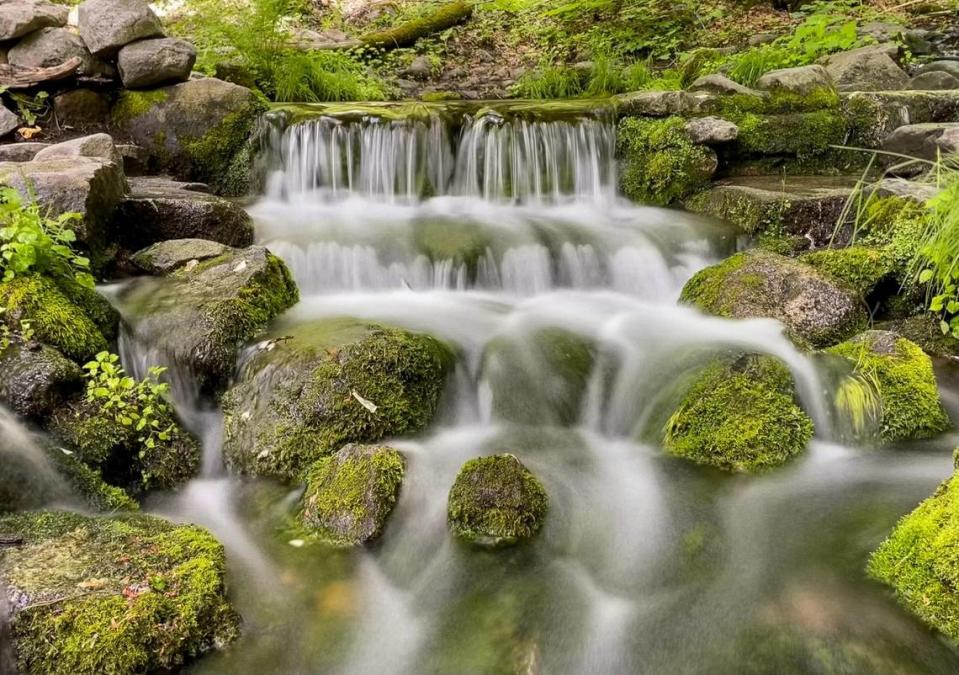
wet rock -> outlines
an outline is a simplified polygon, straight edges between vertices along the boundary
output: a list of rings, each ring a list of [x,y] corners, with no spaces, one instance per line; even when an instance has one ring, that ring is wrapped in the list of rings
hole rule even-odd
[[[203,78],[149,91],[124,91],[112,111],[112,122],[135,143],[148,151],[152,158],[151,168],[167,170],[181,178],[209,183],[219,193],[234,195],[246,194],[251,178],[250,138],[255,124],[265,107],[251,90],[213,78]]]
[[[138,41],[124,46],[119,52],[117,64],[124,87],[131,89],[138,89],[188,80],[196,60],[197,54],[192,44],[184,40],[172,38],[156,38]]]
[[[380,536],[398,498],[405,470],[405,459],[394,448],[349,444],[330,456],[321,459],[314,463],[307,473],[307,485],[303,502],[302,517],[304,525],[320,537],[336,545],[350,546],[369,543]]]
[[[860,37],[869,37],[880,43],[885,43],[890,42],[896,39],[907,30],[902,24],[878,21],[874,21],[865,24],[859,27],[857,31]]]
[[[958,79],[959,79],[959,61],[955,60],[937,60],[923,65],[916,71],[916,75],[920,75],[937,72],[941,72],[946,73]]]
[[[116,239],[129,250],[138,250],[160,241],[186,239],[204,239],[236,247],[250,246],[254,241],[253,223],[246,211],[236,203],[213,195],[186,189],[183,183],[150,177],[130,179],[131,194],[120,203],[115,220]]]
[[[26,162],[32,160],[39,151],[52,145],[48,143],[36,142],[24,142],[22,143],[11,143],[4,145],[0,145],[0,162]]]
[[[952,90],[959,89],[959,78],[943,71],[932,71],[926,73],[920,74],[910,80],[909,89],[916,90]]]
[[[763,75],[757,82],[757,89],[774,93],[782,93],[800,96],[807,96],[825,90],[833,90],[835,85],[831,76],[821,65],[811,65],[792,68],[774,70]]]
[[[80,4],[78,12],[78,25],[80,35],[92,53],[98,56],[114,55],[120,48],[134,41],[163,35],[162,25],[146,0],[86,0]]]
[[[887,49],[872,46],[839,53],[825,58],[825,67],[829,74],[835,81],[840,91],[882,91],[907,89],[909,82],[909,77],[890,55]]]
[[[747,87],[738,83],[724,75],[717,73],[700,77],[693,82],[688,89],[689,92],[694,93],[698,92],[717,95],[733,95],[737,94],[741,95],[754,97],[760,99],[764,96],[763,92]]]
[[[11,111],[3,105],[0,105],[0,137],[6,136],[14,131],[22,125],[18,115]]]
[[[549,508],[549,498],[542,484],[513,454],[504,454],[469,460],[462,466],[450,491],[448,502],[448,524],[454,535],[471,543],[484,546],[496,546],[507,545],[531,538],[541,529]]]
[[[686,132],[692,142],[698,145],[716,145],[734,141],[738,137],[739,129],[735,124],[719,117],[709,116],[689,120],[686,125]]]
[[[5,349],[0,349],[0,369],[3,373],[0,383],[0,402],[22,417],[37,419],[45,417],[82,388],[83,376],[79,366],[54,349],[45,345],[25,345],[19,342],[14,342]]]
[[[96,125],[105,125],[109,120],[109,103],[104,95],[89,89],[82,88],[65,92],[54,97],[53,103],[55,116],[59,124],[70,127],[83,128]]]
[[[862,333],[853,339],[830,348],[827,353],[844,357],[852,368],[851,376],[858,387],[867,390],[868,396],[855,398],[878,403],[867,412],[875,413],[876,428],[856,429],[857,435],[867,438],[873,435],[885,442],[933,437],[949,428],[949,421],[943,408],[930,359],[918,345],[892,332],[873,330]]]
[[[139,146],[134,144],[118,144],[117,149],[123,160],[123,166],[125,174],[130,177],[137,176],[142,176],[148,172],[149,159],[149,155],[147,151]]]
[[[136,338],[156,348],[167,363],[176,363],[190,368],[202,389],[215,390],[233,375],[238,349],[266,327],[272,319],[297,302],[298,292],[285,264],[263,247],[254,246],[244,249],[233,249],[218,257],[180,267],[164,278],[145,278],[138,281],[124,298]]]
[[[802,344],[821,347],[836,343],[862,329],[868,320],[864,306],[852,290],[824,275],[811,266],[777,254],[755,249],[735,255],[723,262],[700,271],[684,286],[680,300],[713,315],[732,318],[772,318],[782,322],[793,339]]]
[[[896,129],[884,142],[882,148],[885,152],[933,161],[937,161],[940,156],[945,156],[959,152],[959,123],[929,123],[908,125]],[[902,164],[905,160],[899,157],[889,157],[885,162],[895,165],[894,170],[898,175],[913,175],[927,171],[926,164],[915,163],[904,166]]]
[[[46,28],[27,36],[10,49],[7,55],[8,61],[11,65],[26,68],[45,68],[61,65],[72,58],[78,58],[82,61],[77,73],[88,76],[108,75],[112,72],[109,66],[95,58],[87,48],[80,36],[66,28]]]
[[[229,467],[237,472],[256,475],[270,475],[294,481],[310,464],[349,443],[370,443],[423,430],[432,419],[454,359],[448,347],[430,336],[398,329],[345,321],[318,321],[286,330],[281,338],[264,342],[242,367],[235,385],[222,397],[225,419],[224,456]]]
[[[222,256],[231,252],[231,247],[220,243],[202,239],[179,239],[162,241],[136,253],[132,258],[132,262],[140,269],[150,274],[157,275],[166,275],[188,264],[195,265],[202,261]]]
[[[13,648],[21,672],[65,673],[152,672],[178,669],[187,661],[237,638],[240,619],[227,600],[225,582],[226,568],[223,547],[206,531],[193,525],[176,525],[151,516],[133,515],[111,518],[93,518],[65,512],[36,512],[0,517],[0,531],[24,539],[20,546],[5,549],[0,560],[0,580],[18,601],[14,603],[12,624]]]
[[[673,455],[729,471],[750,472],[765,470],[782,464],[802,452],[812,437],[813,423],[797,404],[792,374],[782,363],[772,357],[747,355],[731,361],[717,361],[709,365],[696,380],[666,424],[663,443],[666,451]]]
[[[122,159],[111,136],[105,133],[99,133],[70,140],[52,145],[39,151],[34,158],[35,161],[40,161],[82,157],[99,159],[113,163],[118,166],[122,166]]]
[[[14,0],[0,4],[0,42],[4,42],[21,37],[45,27],[61,27],[67,24],[69,9],[64,6],[40,0]]]

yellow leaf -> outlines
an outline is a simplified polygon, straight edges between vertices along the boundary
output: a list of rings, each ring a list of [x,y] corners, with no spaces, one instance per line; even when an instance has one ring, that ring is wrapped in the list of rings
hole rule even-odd
[[[19,129],[18,132],[23,139],[29,140],[42,133],[41,127],[37,126],[33,127],[24,127]]]

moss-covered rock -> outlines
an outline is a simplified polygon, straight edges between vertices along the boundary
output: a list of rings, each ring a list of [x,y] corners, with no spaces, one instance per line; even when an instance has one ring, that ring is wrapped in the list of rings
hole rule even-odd
[[[509,545],[532,537],[540,530],[549,508],[549,498],[542,484],[513,454],[503,454],[469,460],[463,465],[450,491],[448,503],[448,525],[457,537],[478,545],[491,546]]]
[[[942,484],[934,494],[901,520],[891,534],[870,557],[867,570],[871,577],[892,587],[899,601],[926,623],[946,635],[954,642],[959,642],[959,595],[956,591],[956,581],[959,576],[959,473]]]
[[[131,287],[122,300],[137,338],[157,348],[173,362],[190,367],[203,389],[215,390],[233,374],[238,348],[251,340],[274,318],[298,301],[298,291],[285,264],[264,248],[256,246],[245,249],[230,249],[227,253],[195,263],[190,262],[175,269],[164,279],[143,279]],[[152,247],[136,257],[151,258]],[[165,242],[158,247],[170,246]]]
[[[2,318],[13,329],[19,328],[20,321],[29,320],[37,340],[55,347],[74,360],[81,361],[88,359],[107,348],[107,341],[91,317],[80,307],[73,303],[51,279],[37,275],[29,275],[0,283],[0,307],[5,308]]]
[[[852,290],[824,275],[811,266],[777,254],[760,250],[751,250],[737,254],[718,264],[704,269],[692,277],[681,292],[681,300],[711,314],[732,318],[768,317],[781,321],[796,342],[820,347],[834,344],[864,328],[867,322],[865,306]]]
[[[188,264],[194,264],[229,254],[232,250],[229,246],[216,242],[203,239],[193,239],[189,238],[163,241],[135,253],[131,258],[131,262],[138,268],[149,274],[156,275],[166,275]]]
[[[243,367],[237,383],[222,397],[225,420],[224,455],[229,466],[240,473],[271,475],[293,480],[317,460],[350,443],[373,443],[385,438],[424,430],[434,415],[445,380],[453,365],[453,355],[447,346],[432,337],[403,330],[345,320],[316,322],[295,327],[282,340],[265,342]]]
[[[705,369],[687,393],[683,401],[667,422],[664,432],[664,447],[670,454],[731,471],[751,472],[768,469],[782,464],[803,451],[813,434],[813,423],[797,404],[792,374],[782,363],[772,357],[746,355],[731,362],[717,361]]]
[[[52,347],[38,344],[26,345],[19,341],[14,341],[5,349],[0,349],[0,372],[4,373],[0,380],[0,402],[22,416],[37,420],[45,417],[82,388],[83,376],[79,366]]]
[[[694,145],[686,133],[686,120],[680,117],[671,117],[662,120],[626,118],[619,122],[617,137],[617,154],[621,163],[621,187],[625,195],[634,201],[651,204],[666,205],[677,203],[706,186],[716,169],[718,161],[714,152],[706,147]]]
[[[828,353],[844,357],[853,368],[853,372],[864,385],[874,389],[881,407],[878,434],[880,439],[887,442],[931,437],[947,429],[949,421],[941,402],[931,362],[919,346],[892,332],[871,330],[827,350]]]
[[[832,278],[844,283],[862,297],[868,296],[879,284],[893,273],[893,263],[882,250],[857,246],[828,249],[811,252],[801,256],[800,260]]]
[[[394,448],[349,444],[330,456],[317,460],[307,473],[307,486],[302,509],[302,519],[306,527],[330,543],[347,546],[371,542],[381,534],[398,498],[405,470],[405,459]]]
[[[900,335],[921,347],[923,351],[931,356],[938,357],[954,358],[959,357],[959,341],[950,334],[943,334],[940,325],[940,320],[931,313],[923,310],[919,313],[899,319],[892,319],[876,323],[875,329],[885,331],[890,331]]]
[[[153,517],[136,515],[114,518],[90,518],[70,513],[42,512],[0,517],[0,533],[23,538],[23,544],[0,551],[0,578],[16,599],[12,623],[13,647],[21,672],[79,675],[166,671],[232,641],[238,633],[239,618],[226,600],[224,550],[206,531],[194,526],[177,526]]]

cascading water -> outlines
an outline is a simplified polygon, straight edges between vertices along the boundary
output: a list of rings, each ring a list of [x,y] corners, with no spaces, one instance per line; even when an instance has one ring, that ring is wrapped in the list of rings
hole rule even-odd
[[[785,663],[804,671],[797,646],[824,653],[845,672],[948,673],[956,672],[958,657],[860,577],[865,554],[892,522],[949,473],[949,457],[930,449],[903,455],[841,447],[829,442],[829,410],[814,363],[795,349],[772,320],[726,321],[675,305],[681,286],[693,272],[730,252],[733,244],[718,228],[686,213],[639,207],[616,197],[615,126],[603,113],[547,122],[514,114],[408,119],[319,117],[277,131],[269,153],[265,195],[251,208],[260,240],[287,261],[301,290],[302,302],[280,320],[276,333],[323,318],[356,317],[427,332],[456,345],[459,360],[439,417],[424,436],[391,441],[409,460],[402,494],[383,537],[374,548],[346,551],[292,546],[275,531],[295,507],[300,492],[227,477],[220,468],[217,413],[205,410],[188,385],[178,386],[178,406],[187,424],[205,440],[205,476],[151,506],[167,516],[206,524],[224,541],[230,555],[234,596],[246,620],[244,636],[230,651],[199,661],[193,672],[329,673],[708,673],[778,672]],[[658,409],[676,381],[711,354],[730,349],[772,354],[788,364],[819,434],[806,456],[765,478],[721,477],[664,457],[655,442]],[[552,504],[545,530],[532,545],[492,553],[467,550],[452,541],[446,526],[446,496],[460,466],[472,457],[506,450],[517,454],[545,484]],[[593,367],[571,389],[556,376],[543,335],[557,330],[593,346]],[[150,346],[126,342],[123,361],[134,371],[157,359]]]

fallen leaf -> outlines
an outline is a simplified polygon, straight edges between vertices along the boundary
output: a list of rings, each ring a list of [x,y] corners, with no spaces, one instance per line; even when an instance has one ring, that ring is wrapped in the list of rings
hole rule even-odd
[[[38,126],[36,127],[24,127],[19,129],[18,132],[21,137],[27,140],[29,140],[41,134],[43,130]]]
[[[353,389],[350,394],[365,408],[372,413],[376,413],[379,407],[372,402],[364,398],[360,395]]]

